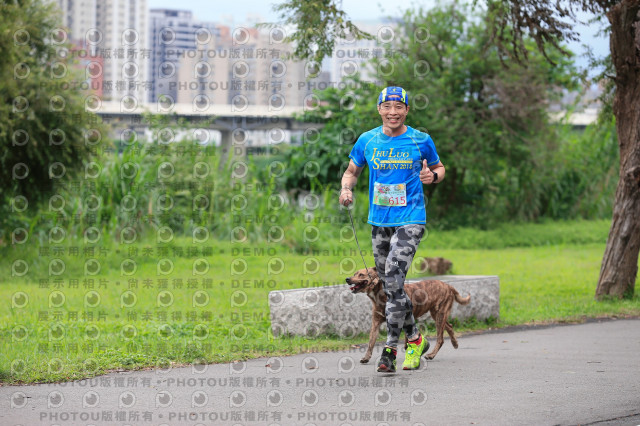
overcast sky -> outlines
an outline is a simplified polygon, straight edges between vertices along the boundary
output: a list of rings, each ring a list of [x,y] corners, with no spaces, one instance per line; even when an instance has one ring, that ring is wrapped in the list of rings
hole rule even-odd
[[[277,22],[277,15],[272,11],[272,6],[281,2],[274,0],[179,0],[148,0],[148,8],[177,8],[192,11],[196,19],[200,20],[218,22],[233,26],[236,26],[258,22]],[[397,0],[382,2],[374,0],[342,0],[342,7],[353,21],[373,21],[388,17],[400,17],[407,8],[422,6],[426,8],[433,7],[437,2],[433,0]],[[600,25],[578,25],[574,27],[581,35],[580,42],[570,43],[570,47],[575,53],[580,54],[584,52],[581,44],[589,44],[597,55],[602,56],[608,54],[609,44],[608,38],[595,37]],[[582,66],[587,65],[584,60],[578,58],[578,63]],[[581,15],[580,19],[588,20],[588,16]]]
[[[255,17],[259,16],[268,21],[275,21],[278,16],[272,11],[272,6],[282,2],[271,0],[240,0],[232,1],[214,0],[182,0],[178,2],[174,0],[148,0],[148,8],[178,8],[193,11],[195,16],[202,20],[219,21],[232,21],[237,24],[255,21]],[[393,6],[387,4],[383,8],[377,0],[342,0],[342,7],[353,20],[374,20],[387,16],[401,16],[403,11],[414,5],[432,6],[436,2],[429,0],[393,0]]]

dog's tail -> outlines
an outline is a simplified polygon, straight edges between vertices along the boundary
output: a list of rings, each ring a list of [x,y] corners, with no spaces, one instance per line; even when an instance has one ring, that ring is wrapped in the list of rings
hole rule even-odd
[[[453,289],[453,290],[455,297],[456,302],[457,302],[462,305],[466,305],[470,302],[471,296],[469,295],[465,298],[464,298],[459,294],[457,290]]]

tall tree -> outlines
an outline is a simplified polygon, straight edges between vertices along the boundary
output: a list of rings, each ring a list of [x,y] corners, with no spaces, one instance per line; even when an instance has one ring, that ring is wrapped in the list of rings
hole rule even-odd
[[[491,33],[495,44],[506,56],[526,64],[528,55],[525,43],[526,36],[535,40],[539,49],[546,56],[550,46],[563,50],[560,44],[564,39],[578,39],[572,25],[577,21],[576,10],[606,16],[610,24],[610,40],[611,58],[614,74],[608,77],[614,81],[614,90],[612,110],[616,118],[616,127],[620,152],[620,164],[619,181],[614,202],[613,216],[596,291],[596,299],[604,296],[631,297],[634,293],[640,249],[640,101],[640,8],[640,0],[568,0],[564,2],[553,0],[484,0],[491,15]],[[310,22],[313,18],[309,8],[303,7],[305,0],[287,0],[279,10],[289,16],[295,16],[298,23]],[[298,25],[291,38],[295,40],[303,40],[309,45],[326,45],[323,32],[315,32],[305,25]],[[337,0],[314,0],[325,10],[331,10],[334,17],[346,18],[335,11],[339,9]]]
[[[15,215],[26,208],[33,209],[56,189],[56,183],[62,182],[84,166],[83,162],[99,145],[105,130],[98,122],[95,115],[85,111],[86,94],[81,91],[86,78],[76,62],[64,31],[60,26],[59,11],[55,3],[41,0],[0,1],[0,51],[2,58],[0,65],[0,229],[7,234],[15,223]]]
[[[528,34],[536,40],[541,51],[545,52],[548,45],[555,45],[564,38],[576,38],[569,21],[575,20],[574,9],[597,14],[604,14],[610,23],[610,51],[614,74],[608,77],[614,81],[614,91],[612,109],[616,119],[616,127],[620,152],[620,165],[619,180],[614,202],[613,217],[596,290],[596,299],[604,296],[631,297],[634,292],[640,248],[640,101],[640,11],[640,0],[609,1],[605,0],[590,1],[582,0],[567,1],[564,8],[560,2],[548,0],[486,0],[493,17],[493,34],[498,46],[518,59],[526,58],[526,51],[522,47],[522,34]]]

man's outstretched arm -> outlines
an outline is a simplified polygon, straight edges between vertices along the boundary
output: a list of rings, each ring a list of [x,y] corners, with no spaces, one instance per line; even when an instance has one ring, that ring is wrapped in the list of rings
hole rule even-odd
[[[355,186],[358,178],[362,172],[363,168],[358,166],[351,159],[349,164],[342,177],[341,184],[339,203],[342,205],[347,206],[353,202],[353,197],[352,190]]]

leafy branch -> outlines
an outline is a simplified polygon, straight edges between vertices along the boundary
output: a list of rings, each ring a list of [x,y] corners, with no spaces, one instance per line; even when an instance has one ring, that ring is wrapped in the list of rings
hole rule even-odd
[[[347,14],[339,8],[334,0],[289,0],[281,4],[274,6],[274,11],[278,12],[281,24],[269,23],[262,23],[257,26],[271,28],[278,25],[291,26],[296,29],[286,37],[286,41],[294,44],[295,49],[292,55],[294,59],[303,59],[312,60],[320,64],[325,57],[331,57],[336,40],[351,38],[357,40],[372,40],[374,36],[357,28],[348,18]]]

